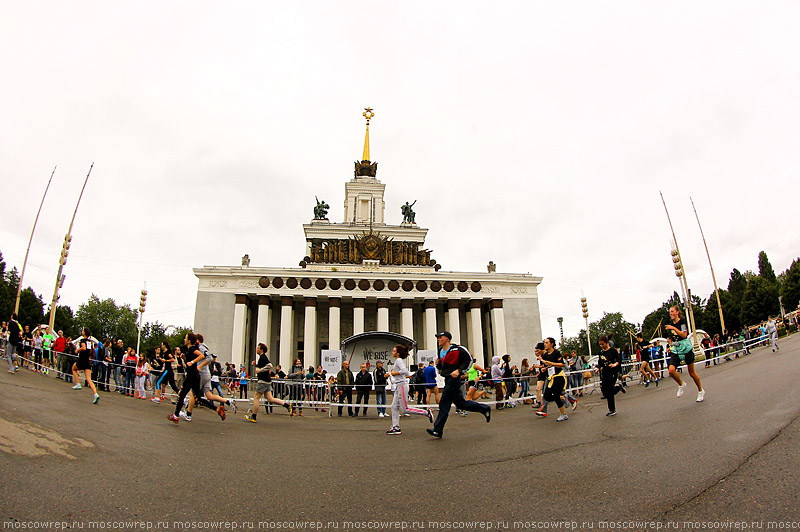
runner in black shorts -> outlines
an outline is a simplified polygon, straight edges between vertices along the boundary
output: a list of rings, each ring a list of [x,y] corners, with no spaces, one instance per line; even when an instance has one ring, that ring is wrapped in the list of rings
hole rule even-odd
[[[637,346],[639,349],[641,365],[639,370],[642,376],[642,379],[645,383],[645,387],[648,387],[653,380],[658,386],[658,379],[650,366],[651,356],[651,347],[649,343],[643,340],[643,335],[639,332],[636,336],[637,340]],[[649,374],[650,379],[647,378]]]
[[[678,367],[685,363],[689,374],[698,388],[697,402],[703,402],[705,393],[701,381],[694,368],[694,354],[691,342],[687,340],[689,332],[686,320],[682,317],[679,307],[675,305],[669,308],[669,312],[672,323],[665,326],[671,341],[669,363],[669,373],[679,386],[677,393],[677,398],[682,396],[686,385],[677,371]]]
[[[93,404],[97,404],[99,400],[99,395],[91,378],[91,372],[92,364],[91,357],[93,349],[91,340],[89,339],[90,331],[88,328],[84,328],[82,337],[79,339],[77,352],[78,358],[72,367],[72,373],[76,383],[73,387],[74,390],[79,390],[82,388],[80,381],[79,370],[83,372],[88,385],[94,394],[93,399]]]

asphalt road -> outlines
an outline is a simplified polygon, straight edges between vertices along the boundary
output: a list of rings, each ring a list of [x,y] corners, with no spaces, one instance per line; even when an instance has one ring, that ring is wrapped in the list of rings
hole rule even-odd
[[[222,530],[238,528],[261,530],[312,528],[319,522],[329,529],[350,530],[385,528],[407,530],[560,528],[571,522],[584,530],[687,529],[743,522],[749,527],[777,522],[800,528],[797,481],[800,471],[797,453],[800,436],[800,334],[782,341],[778,354],[759,347],[752,355],[699,372],[707,392],[705,403],[697,403],[691,381],[683,398],[676,398],[676,384],[666,379],[657,387],[631,386],[626,396],[618,395],[617,416],[609,418],[597,392],[583,400],[567,422],[536,418],[529,406],[494,413],[488,426],[481,415],[451,416],[442,441],[426,435],[427,419],[417,416],[402,418],[403,435],[387,437],[388,419],[334,417],[307,409],[303,418],[289,418],[281,408],[271,415],[260,414],[258,425],[244,422],[241,412],[222,423],[212,411],[197,411],[192,423],[171,424],[165,418],[171,407],[103,392],[99,405],[92,405],[89,390],[74,391],[61,381],[26,372],[0,374],[0,528],[56,530],[53,520],[88,529],[141,529],[148,524],[166,530]]]

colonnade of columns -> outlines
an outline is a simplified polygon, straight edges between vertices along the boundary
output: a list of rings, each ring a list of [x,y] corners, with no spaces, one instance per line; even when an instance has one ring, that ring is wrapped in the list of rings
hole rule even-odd
[[[475,359],[479,363],[484,361],[484,318],[482,312],[486,302],[478,299],[448,299],[445,305],[444,329],[449,330],[453,336],[453,342],[466,345]],[[296,299],[290,296],[281,296],[279,310],[276,301],[267,296],[258,296],[257,301],[256,343],[264,343],[269,346],[274,333],[272,329],[273,312],[279,312],[279,351],[277,360],[284,369],[291,367],[294,342],[294,327]],[[237,367],[248,360],[247,315],[251,303],[248,295],[236,295],[232,335],[232,361]],[[310,348],[305,351],[304,367],[318,363],[319,356],[317,352],[318,334],[317,297],[304,297],[304,314],[303,343]],[[485,331],[491,336],[490,351],[496,354],[506,354],[505,324],[502,299],[488,300],[489,307],[487,325],[492,331]],[[419,343],[422,349],[436,349],[437,307],[439,300],[425,299],[423,307],[423,341]],[[331,349],[338,349],[341,342],[342,318],[341,308],[342,298],[331,296],[328,300],[328,344]],[[414,339],[414,299],[401,299],[399,334]],[[353,336],[365,332],[365,298],[352,298],[353,318]],[[377,298],[377,331],[390,331],[390,298]],[[467,339],[461,339],[461,319],[459,310],[465,303],[468,309],[466,323]]]

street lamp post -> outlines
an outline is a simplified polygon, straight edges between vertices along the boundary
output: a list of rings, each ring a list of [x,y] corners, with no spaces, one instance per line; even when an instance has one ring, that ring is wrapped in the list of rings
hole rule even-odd
[[[136,351],[138,355],[140,348],[140,343],[141,331],[143,319],[143,315],[145,311],[147,295],[146,283],[145,281],[144,287],[141,291],[140,299],[139,312],[139,319],[137,337],[137,346]]]
[[[563,349],[564,343],[563,322],[563,317],[558,317],[557,320],[560,330],[560,334],[561,346]]]
[[[588,309],[587,298],[582,295],[581,299],[582,313],[585,320],[586,327],[587,341],[589,357],[590,359],[592,356],[590,333],[588,318],[589,314],[588,313]]]

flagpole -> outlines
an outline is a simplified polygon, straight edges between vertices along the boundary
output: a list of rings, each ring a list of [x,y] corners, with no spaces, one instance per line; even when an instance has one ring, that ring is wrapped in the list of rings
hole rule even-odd
[[[724,336],[725,330],[726,330],[725,326],[722,306],[717,283],[706,240],[695,206],[691,197],[690,199],[696,217],[703,241],[707,255],[715,289],[715,293],[718,304],[718,308],[721,325],[721,331]]]
[[[57,167],[56,164],[52,172],[44,193],[34,222],[25,256],[19,281],[14,310],[15,314],[19,312],[19,308],[21,293],[23,286],[23,281],[32,241],[38,221],[48,190]]]
[[[64,276],[62,275],[72,238],[72,229],[79,205],[94,164],[92,163],[86,177],[77,202],[62,249],[59,261],[60,265],[57,274],[53,298],[50,311],[49,324],[51,330],[54,330],[55,313],[58,299],[58,293],[64,281]]]

